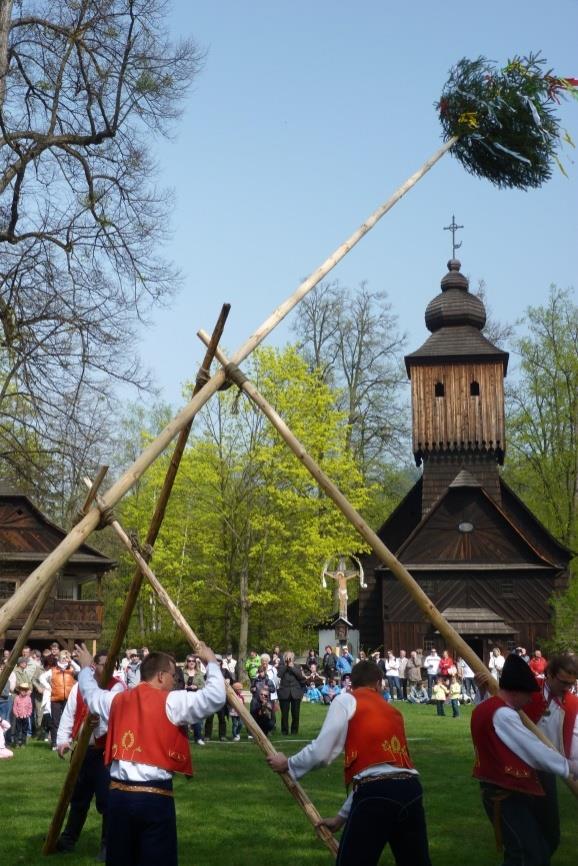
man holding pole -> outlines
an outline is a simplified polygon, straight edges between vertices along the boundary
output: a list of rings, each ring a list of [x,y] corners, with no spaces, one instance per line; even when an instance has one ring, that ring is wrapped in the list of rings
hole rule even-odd
[[[316,740],[289,759],[280,752],[266,759],[275,772],[288,772],[296,780],[309,771],[331,763],[343,750],[345,754],[345,783],[354,787],[337,816],[321,822],[333,832],[345,824],[336,861],[337,866],[376,866],[385,845],[390,844],[397,866],[431,866],[420,780],[410,757],[401,713],[384,700],[381,691],[382,672],[374,661],[363,661],[355,665],[351,674],[352,692],[342,692],[332,702],[321,730]]]
[[[509,655],[503,667],[499,691],[476,707],[472,716],[471,729],[476,756],[473,774],[480,782],[483,804],[486,812],[495,829],[497,845],[504,848],[503,866],[522,863],[526,866],[547,866],[557,844],[551,835],[551,828],[545,807],[544,790],[537,771],[558,775],[564,778],[578,774],[578,759],[569,760],[544,744],[522,723],[518,711],[531,704],[533,694],[539,692],[539,687],[528,665],[517,655]]]
[[[210,648],[201,643],[197,654],[207,666],[205,688],[196,692],[173,689],[176,666],[172,657],[162,652],[151,652],[141,665],[141,683],[133,689],[117,695],[98,687],[91,667],[92,659],[85,646],[78,647],[78,659],[82,669],[79,678],[80,691],[90,711],[98,714],[108,725],[104,762],[110,765],[110,785],[106,860],[107,866],[171,866],[178,865],[176,823],[171,776],[176,772],[193,775],[186,726],[200,721],[220,708],[225,700],[224,680],[214,654]]]
[[[98,716],[89,716],[86,704],[76,683],[70,693],[58,727],[56,743],[58,755],[62,758],[71,750],[72,744],[76,739],[85,720],[93,729],[88,747],[70,802],[70,808],[66,826],[56,843],[56,850],[64,852],[73,851],[86,819],[92,799],[94,796],[97,810],[102,816],[101,849],[97,859],[104,861],[106,856],[106,840],[109,770],[104,761],[104,752],[107,728],[106,723]],[[94,657],[93,669],[95,677],[100,684],[104,667],[107,660],[107,650],[100,650]],[[124,684],[113,677],[106,687],[112,693],[125,691]]]

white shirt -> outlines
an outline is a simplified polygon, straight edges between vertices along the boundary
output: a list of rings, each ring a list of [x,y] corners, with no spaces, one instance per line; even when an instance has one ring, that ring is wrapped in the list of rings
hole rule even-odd
[[[195,692],[188,692],[184,690],[175,690],[167,693],[166,710],[167,719],[176,725],[194,724],[213,714],[223,706],[226,698],[224,679],[218,663],[210,662],[207,667],[207,675],[205,687]],[[79,687],[90,711],[99,715],[104,723],[108,725],[111,704],[117,693],[101,689],[97,685],[92,668],[84,668],[79,675]],[[132,781],[141,782],[165,780],[172,778],[172,772],[150,765],[126,761],[115,760],[111,764],[111,777],[120,781]]]
[[[72,740],[72,734],[77,705],[78,682],[73,687],[69,695],[58,727],[56,743],[57,747],[61,745],[70,744]],[[89,742],[90,745],[94,745],[95,739],[105,735],[107,731],[107,725],[100,716],[98,724],[93,730]],[[126,690],[124,683],[119,681],[110,689],[111,693],[121,692]]]
[[[399,670],[400,664],[399,659],[393,657],[385,657],[385,666],[386,676],[390,676],[395,677],[399,675]]]
[[[490,671],[492,675],[495,680],[499,680],[499,678],[505,663],[505,658],[501,655],[495,656],[493,653],[490,657],[488,666]]]
[[[494,713],[493,720],[494,729],[499,739],[513,752],[531,767],[558,775],[564,778],[569,775],[569,763],[562,755],[546,746],[529,730],[524,725],[517,711],[508,707],[501,707]]]
[[[342,752],[345,746],[349,721],[355,715],[357,704],[353,692],[343,692],[333,699],[322,727],[316,739],[295,755],[288,759],[289,773],[293,779],[297,780],[310,771],[329,764]],[[386,763],[369,767],[354,776],[353,781],[372,775],[382,775],[388,773],[400,773],[399,767]],[[347,798],[339,811],[341,817],[347,817],[350,811],[353,792]],[[416,770],[403,771],[418,775]]]
[[[425,661],[425,665],[428,675],[433,676],[437,675],[439,669],[440,659],[439,655],[428,655]]]
[[[548,738],[559,751],[564,753],[564,748],[562,732],[563,732],[564,712],[563,708],[555,698],[551,696],[547,683],[544,686],[544,697],[548,703],[548,707],[545,715],[543,715],[537,724],[544,732]],[[575,721],[571,742],[569,758],[573,759],[578,759],[578,714]]]

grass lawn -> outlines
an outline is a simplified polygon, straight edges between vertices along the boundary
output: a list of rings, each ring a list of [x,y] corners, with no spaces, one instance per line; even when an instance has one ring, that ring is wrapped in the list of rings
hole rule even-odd
[[[261,751],[243,735],[241,742],[217,743],[192,747],[196,776],[190,783],[179,777],[175,785],[181,866],[262,866],[329,866],[331,858],[280,781],[266,767]],[[462,708],[462,718],[436,718],[434,708],[402,705],[413,758],[420,771],[424,788],[433,866],[466,863],[470,866],[490,866],[501,862],[494,848],[490,824],[482,813],[477,784],[471,779],[472,749],[469,734],[470,708]],[[33,742],[25,749],[17,750],[12,760],[0,762],[0,866],[46,864],[40,849],[67,767],[44,743]],[[322,814],[335,814],[344,797],[341,760],[329,768],[307,775],[304,786]],[[576,805],[565,786],[559,784],[563,840],[552,866],[576,866],[575,838]],[[74,854],[55,854],[49,862],[81,866],[93,866],[99,838],[99,818],[93,808]],[[277,747],[289,754],[297,751],[320,729],[326,710],[318,706],[302,704],[301,742],[272,735]],[[386,851],[380,863],[392,864],[391,855]]]

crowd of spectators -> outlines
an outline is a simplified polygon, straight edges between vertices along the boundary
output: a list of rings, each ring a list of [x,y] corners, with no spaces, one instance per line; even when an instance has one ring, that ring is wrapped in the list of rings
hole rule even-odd
[[[249,712],[266,737],[276,728],[279,717],[281,735],[298,735],[301,701],[328,705],[340,692],[350,690],[352,666],[369,656],[362,650],[355,659],[348,648],[328,645],[322,655],[311,648],[302,663],[298,663],[293,652],[276,646],[270,653],[258,653],[254,648],[250,651],[242,670],[231,653],[217,656],[224,677],[242,702],[248,705]],[[0,758],[13,755],[7,747],[22,748],[32,736],[49,743],[55,752],[58,726],[69,694],[75,682],[79,668],[72,654],[56,641],[42,651],[25,647],[0,696]],[[460,715],[460,704],[474,701],[476,694],[474,672],[463,658],[454,659],[447,649],[440,656],[434,646],[427,653],[422,650],[375,652],[369,654],[383,672],[382,688],[384,700],[435,705],[437,714],[443,717],[446,707],[450,707],[454,718]],[[213,737],[215,714],[217,718],[217,739],[239,741],[244,727],[239,711],[225,705],[220,711],[191,727],[190,738],[201,747]],[[192,691],[203,689],[205,682],[205,668],[198,656],[191,652],[177,668],[175,687]],[[114,674],[130,689],[140,683],[140,665],[149,652],[147,647],[127,649]],[[544,679],[547,662],[538,648],[529,657],[524,647],[517,647],[513,652],[525,659],[538,681]],[[499,647],[494,647],[487,662],[493,678],[499,680],[505,659]],[[6,664],[10,652],[5,649],[0,669]]]

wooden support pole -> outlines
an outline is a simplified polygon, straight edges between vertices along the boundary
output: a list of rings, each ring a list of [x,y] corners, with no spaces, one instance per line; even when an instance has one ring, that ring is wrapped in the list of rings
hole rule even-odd
[[[80,769],[88,748],[91,731],[87,725],[82,725],[63,786],[43,847],[43,853],[50,854],[56,850],[56,844]],[[147,534],[146,543],[150,548],[154,545],[161,527],[177,473],[192,425],[193,418],[179,434]],[[136,567],[108,652],[107,662],[103,670],[102,684],[108,683],[112,675],[116,659],[120,652],[139,594],[143,578],[140,568]],[[217,320],[197,378],[194,393],[198,393],[210,368],[230,310],[230,304],[224,304]],[[98,492],[100,469],[85,503],[85,509],[89,507]]]
[[[273,312],[232,357],[234,364],[240,364],[289,313],[377,223],[454,145],[459,138],[455,136],[450,139],[431,157],[383,204],[376,209],[357,230],[306,279],[300,285],[286,301],[276,308]],[[113,507],[134,485],[146,470],[221,386],[224,382],[224,374],[219,370],[132,464],[122,476],[104,495],[103,499],[105,508]],[[4,632],[12,620],[31,602],[54,571],[62,566],[98,525],[99,513],[96,509],[91,509],[86,516],[52,552],[37,569],[33,571],[14,594],[0,609],[0,635]]]
[[[187,640],[194,651],[198,651],[199,639],[194,632],[179,609],[172,600],[142,555],[137,545],[129,536],[117,520],[113,520],[110,524],[123,545],[133,556],[142,574],[145,575],[157,596]],[[317,834],[333,854],[337,855],[338,845],[328,828],[320,824],[321,816],[302,787],[290,777],[289,772],[281,774],[287,788],[314,827]],[[227,684],[226,691],[228,704],[236,710],[247,728],[266,756],[276,754],[276,750],[261,730],[233,689]]]
[[[222,351],[218,348],[216,355],[226,372],[228,378],[236,384],[267,417],[288,446],[380,559],[401,583],[426,617],[430,620],[450,645],[454,646],[472,669],[477,673],[487,674],[489,678],[488,690],[494,693],[498,691],[498,684],[493,678],[483,662],[434,605],[402,563],[391,552],[314,460],[310,456],[304,447],[276,411],[238,368],[233,362],[228,362]],[[545,735],[524,713],[520,713],[523,722],[540,740],[551,748],[556,749]],[[569,778],[564,780],[573,793],[578,797],[578,783]],[[205,343],[209,336],[203,331],[199,331],[199,336]]]

